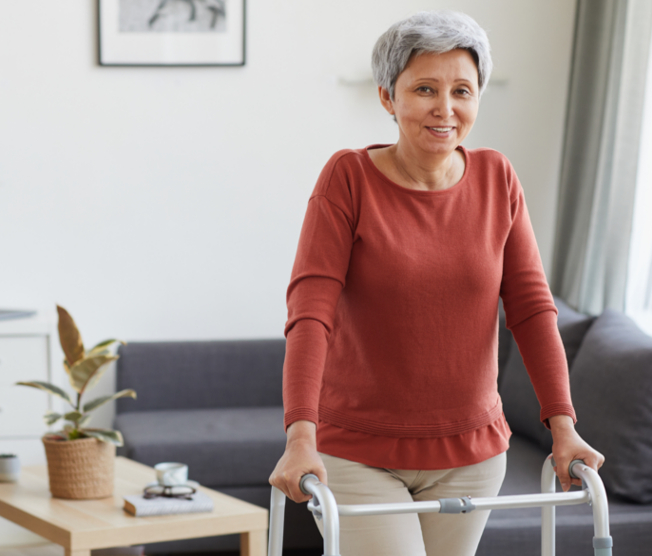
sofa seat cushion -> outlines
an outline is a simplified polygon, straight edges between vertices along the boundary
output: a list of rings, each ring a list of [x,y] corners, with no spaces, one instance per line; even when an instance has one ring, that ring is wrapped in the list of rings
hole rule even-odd
[[[116,429],[123,433],[125,444],[120,453],[130,458],[151,466],[163,461],[177,461],[189,465],[189,478],[209,487],[223,487],[268,485],[268,478],[285,449],[286,437],[284,432],[282,407],[169,410],[143,411],[118,414],[115,421]]]
[[[578,419],[576,429],[587,442],[604,455],[606,459],[601,474],[608,492],[624,497],[635,502],[647,504],[652,503],[652,394],[652,338],[640,330],[629,317],[608,308],[600,315],[587,334],[578,353],[570,378],[572,396]]]

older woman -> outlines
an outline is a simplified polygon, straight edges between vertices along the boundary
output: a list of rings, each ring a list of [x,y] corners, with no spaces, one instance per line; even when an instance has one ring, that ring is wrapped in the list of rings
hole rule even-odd
[[[605,459],[576,435],[565,354],[556,325],[556,311],[543,270],[518,177],[506,157],[491,149],[469,150],[460,145],[473,127],[492,66],[486,34],[471,17],[455,12],[423,12],[393,25],[376,43],[372,63],[382,105],[398,123],[399,137],[395,144],[340,151],[331,158],[322,171],[308,205],[288,293],[287,349],[284,372],[284,398],[287,447],[269,481],[296,502],[308,499],[299,489],[299,477],[312,472],[330,487],[339,503],[400,502],[462,496],[495,496],[503,482],[509,432],[497,390],[497,313],[499,297],[503,299],[508,324],[519,346],[541,405],[541,421],[552,430],[557,471],[564,490],[569,489],[568,463],[578,457],[597,470]],[[474,555],[489,513],[476,511],[467,515],[415,514],[341,518],[342,556]]]

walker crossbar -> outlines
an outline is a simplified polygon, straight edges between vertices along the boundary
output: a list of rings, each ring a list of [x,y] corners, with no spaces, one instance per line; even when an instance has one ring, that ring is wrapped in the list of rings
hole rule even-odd
[[[593,507],[594,533],[593,544],[595,556],[611,556],[613,543],[609,531],[608,507],[605,489],[598,474],[579,460],[574,460],[569,467],[570,477],[582,479],[583,490],[555,493],[556,476],[553,468],[555,464],[551,454],[544,462],[541,481],[542,493],[479,498],[462,497],[420,502],[404,503],[348,505],[337,505],[333,493],[312,474],[304,475],[300,482],[302,492],[313,495],[308,505],[316,519],[323,520],[324,556],[339,556],[339,516],[351,516],[431,512],[440,513],[467,513],[477,510],[506,509],[533,507],[542,507],[542,556],[555,556],[555,505],[573,505],[587,503]],[[285,497],[281,491],[272,486],[270,514],[269,543],[268,556],[282,556],[283,525]]]

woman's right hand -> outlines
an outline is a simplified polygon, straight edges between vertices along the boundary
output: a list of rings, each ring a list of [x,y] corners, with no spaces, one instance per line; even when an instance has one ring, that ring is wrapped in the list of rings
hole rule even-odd
[[[316,449],[316,425],[309,421],[301,420],[293,423],[287,428],[287,442],[285,452],[278,462],[269,479],[269,483],[280,490],[289,498],[295,502],[300,503],[311,499],[312,495],[307,495],[302,492],[299,485],[301,478],[305,475],[311,473],[316,475],[321,483],[327,485],[327,474],[323,462]]]

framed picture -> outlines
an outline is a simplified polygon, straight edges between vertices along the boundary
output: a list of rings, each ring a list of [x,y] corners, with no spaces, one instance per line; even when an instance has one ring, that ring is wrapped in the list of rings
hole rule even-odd
[[[99,61],[101,65],[120,66],[242,66],[245,62],[245,0],[99,0]]]

